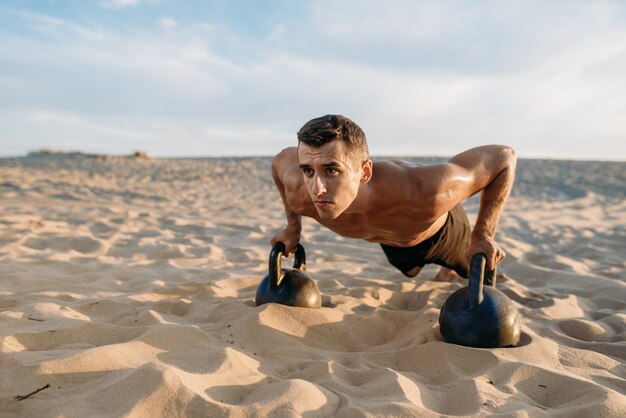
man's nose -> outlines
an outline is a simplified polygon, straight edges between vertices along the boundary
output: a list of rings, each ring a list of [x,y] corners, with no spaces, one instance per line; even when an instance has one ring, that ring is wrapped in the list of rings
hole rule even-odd
[[[312,186],[312,191],[314,196],[320,196],[326,193],[326,188],[322,180],[319,176],[315,176]]]

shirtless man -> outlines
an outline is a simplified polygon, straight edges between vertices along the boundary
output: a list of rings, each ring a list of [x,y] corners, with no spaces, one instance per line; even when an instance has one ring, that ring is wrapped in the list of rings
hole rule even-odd
[[[388,161],[373,163],[369,157],[365,134],[355,123],[342,115],[328,115],[308,121],[298,133],[298,146],[285,149],[273,159],[272,174],[285,206],[287,227],[271,238],[272,245],[282,241],[288,255],[293,252],[301,237],[301,216],[310,217],[340,235],[379,243],[391,264],[408,277],[415,277],[426,264],[432,263],[443,266],[436,279],[449,281],[455,273],[468,278],[469,262],[474,254],[484,253],[487,259],[486,268],[491,271],[505,257],[505,253],[494,239],[498,222],[513,184],[516,162],[515,150],[503,145],[491,145],[471,149],[453,157],[446,163],[427,166],[418,166],[402,161]],[[482,190],[476,223],[472,231],[461,202]]]

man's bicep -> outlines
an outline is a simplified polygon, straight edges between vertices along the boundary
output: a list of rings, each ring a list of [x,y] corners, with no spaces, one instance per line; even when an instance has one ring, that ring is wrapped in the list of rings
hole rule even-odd
[[[468,150],[451,158],[448,163],[454,171],[465,177],[469,181],[468,186],[472,189],[474,194],[484,188],[503,170],[507,167],[510,151],[514,153],[512,149],[506,146],[500,145],[487,145]]]
[[[277,164],[276,159],[275,158],[272,164],[272,177],[276,186],[280,189],[283,187],[282,178],[280,177],[282,177],[279,171],[280,171],[280,167],[278,163]]]
[[[450,162],[422,168],[422,175],[425,180],[424,190],[432,204],[435,214],[440,214],[448,211],[459,203],[480,191],[481,189],[476,181],[474,172],[462,166]]]
[[[515,152],[509,147],[501,145],[488,145],[471,149],[453,157],[445,164],[440,165],[440,178],[442,179],[440,185],[440,191],[454,197],[454,200],[462,201],[476,194],[487,187],[501,172],[511,165],[515,158]]]
[[[515,152],[512,148],[505,145],[485,145],[487,146],[476,147],[456,155],[447,162],[466,170],[470,176],[474,177],[478,182],[487,177],[488,182],[509,166],[516,159]]]
[[[452,191],[457,197],[457,201],[461,201],[467,199],[478,192],[487,184],[480,180],[485,176],[479,166],[470,166],[458,164],[450,162],[445,165],[445,170],[444,179],[446,188]]]
[[[283,186],[283,178],[285,174],[293,165],[297,163],[297,155],[295,147],[287,148],[276,155],[272,161],[272,174],[274,181],[279,188]]]

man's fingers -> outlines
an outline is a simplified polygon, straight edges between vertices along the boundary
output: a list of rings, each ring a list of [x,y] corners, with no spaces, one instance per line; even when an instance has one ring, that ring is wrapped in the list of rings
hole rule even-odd
[[[473,252],[469,258],[469,261],[470,265],[471,265],[475,256],[479,254],[484,254],[485,256],[485,271],[492,271],[498,264],[500,260],[497,256],[497,254],[493,253],[494,252],[489,253],[485,251],[475,251],[477,252]]]
[[[485,255],[486,260],[485,267],[486,271],[493,271],[504,258],[505,258],[506,254],[496,242],[492,240],[484,240],[473,243],[467,254],[469,255],[468,260],[471,266],[474,256],[481,253]]]
[[[285,256],[288,257],[295,253],[297,249],[297,244],[291,247],[291,249],[287,250],[286,251]]]
[[[493,253],[492,252],[491,256],[487,258],[486,269],[488,271],[493,271],[506,256],[506,254],[502,251],[497,251]]]
[[[494,255],[488,258],[487,260],[486,267],[486,271],[492,271],[494,270],[497,263],[495,256],[495,253]]]

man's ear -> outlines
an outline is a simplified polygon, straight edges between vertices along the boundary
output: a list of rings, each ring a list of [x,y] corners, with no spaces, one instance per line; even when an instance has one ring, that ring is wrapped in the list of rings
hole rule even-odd
[[[373,163],[371,159],[369,159],[361,163],[361,167],[362,173],[361,178],[360,180],[362,184],[368,183],[370,180],[373,174]]]

